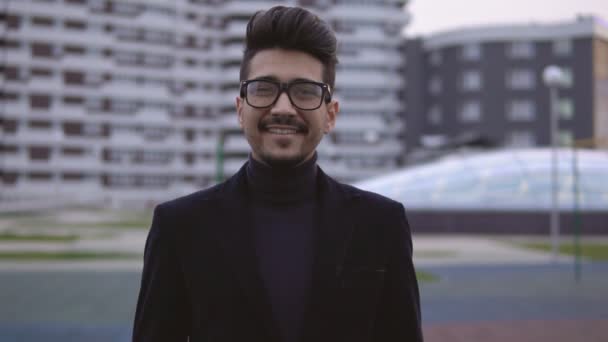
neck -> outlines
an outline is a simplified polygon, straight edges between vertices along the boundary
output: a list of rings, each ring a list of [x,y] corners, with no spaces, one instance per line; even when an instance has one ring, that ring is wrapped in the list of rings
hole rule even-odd
[[[248,185],[253,197],[266,201],[275,202],[295,202],[313,197],[316,189],[316,180],[317,170],[315,153],[312,157],[296,166],[270,166],[255,159],[250,155],[249,161],[247,167],[247,175]]]

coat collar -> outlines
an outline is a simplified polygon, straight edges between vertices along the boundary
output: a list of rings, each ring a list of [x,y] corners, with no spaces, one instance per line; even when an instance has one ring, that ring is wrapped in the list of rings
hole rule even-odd
[[[337,281],[345,255],[349,239],[354,228],[353,211],[349,210],[356,195],[329,177],[319,168],[317,174],[319,213],[319,221],[315,228],[313,268],[311,278],[311,283],[304,323],[304,331],[309,335],[314,331],[322,332],[321,318],[324,313],[324,306],[331,297],[337,286]],[[218,217],[225,219],[225,224],[217,229],[218,239],[237,278],[252,307],[262,320],[269,334],[268,341],[279,341],[278,327],[273,319],[270,303],[259,272],[249,217],[249,197],[246,176],[246,164],[236,174],[224,183],[220,192]],[[309,341],[313,336],[304,336]]]

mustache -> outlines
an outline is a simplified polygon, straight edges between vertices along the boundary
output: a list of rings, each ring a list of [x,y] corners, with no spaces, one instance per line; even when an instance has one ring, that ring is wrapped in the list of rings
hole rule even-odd
[[[286,126],[290,126],[296,129],[297,132],[306,133],[308,132],[308,127],[306,124],[299,121],[292,115],[275,115],[262,120],[258,124],[258,130],[266,130],[268,126],[275,125]]]

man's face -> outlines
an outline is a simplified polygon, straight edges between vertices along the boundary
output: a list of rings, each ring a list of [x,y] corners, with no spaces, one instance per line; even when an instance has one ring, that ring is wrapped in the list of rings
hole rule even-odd
[[[329,104],[323,101],[320,108],[313,110],[302,110],[293,106],[288,97],[287,93],[283,92],[272,106],[265,108],[253,108],[243,98],[237,97],[236,102],[239,123],[252,149],[253,158],[269,165],[296,165],[312,157],[316,148],[324,134],[328,133],[333,129],[339,108],[338,102],[332,100]],[[322,83],[323,64],[311,55],[298,51],[274,48],[260,51],[251,60],[247,80],[263,78],[285,83],[295,80],[307,80]]]

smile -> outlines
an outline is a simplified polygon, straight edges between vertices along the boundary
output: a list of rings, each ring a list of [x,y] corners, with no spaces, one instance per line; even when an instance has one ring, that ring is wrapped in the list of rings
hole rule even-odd
[[[268,128],[268,132],[275,134],[283,135],[296,134],[297,132],[297,130],[292,128]]]

